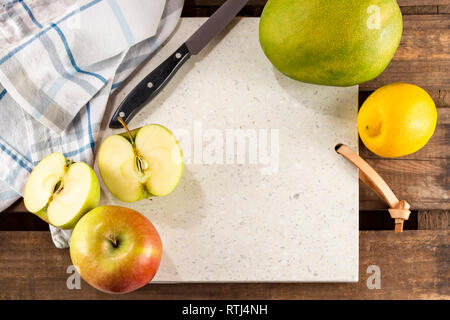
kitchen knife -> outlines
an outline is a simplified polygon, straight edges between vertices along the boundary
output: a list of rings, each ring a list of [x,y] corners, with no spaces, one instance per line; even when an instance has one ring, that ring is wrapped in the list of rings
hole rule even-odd
[[[170,56],[161,64],[142,80],[129,94],[120,105],[114,114],[109,125],[110,128],[121,128],[122,126],[118,119],[120,117],[128,124],[129,122],[145,104],[156,96],[164,87],[179,69],[191,56],[199,53],[219,32],[223,30],[246,4],[249,0],[228,0],[182,45]]]

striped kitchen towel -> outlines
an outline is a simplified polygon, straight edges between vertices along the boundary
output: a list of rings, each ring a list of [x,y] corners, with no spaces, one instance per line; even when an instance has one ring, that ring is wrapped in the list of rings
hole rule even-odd
[[[184,0],[0,0],[0,196],[0,210],[4,210],[22,196],[26,180],[34,166],[45,156],[53,152],[63,152],[68,158],[93,164],[95,146],[108,99],[112,91],[121,85],[134,69],[162,44],[174,29],[179,19]],[[51,227],[53,239],[57,247],[67,247],[70,234]]]

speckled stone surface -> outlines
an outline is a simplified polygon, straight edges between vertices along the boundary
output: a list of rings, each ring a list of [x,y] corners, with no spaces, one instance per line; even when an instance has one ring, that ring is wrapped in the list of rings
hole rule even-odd
[[[155,282],[239,282],[243,281],[280,282],[352,282],[358,280],[358,172],[334,151],[336,143],[345,143],[357,149],[357,87],[345,88],[322,87],[294,81],[277,72],[263,54],[258,41],[258,18],[238,19],[199,55],[191,58],[160,95],[147,106],[129,125],[132,129],[151,123],[159,123],[174,131],[181,141],[187,163],[180,183],[174,192],[167,197],[126,204],[114,199],[103,185],[103,203],[127,206],[142,212],[155,224],[163,240],[164,252],[161,268],[155,278]],[[147,62],[110,103],[110,114],[134,85],[170,54],[196,30],[204,20],[200,18],[183,19],[175,34],[151,61]],[[247,135],[249,143],[240,148],[241,164],[227,147],[227,135],[231,132]],[[118,131],[107,129],[103,137]],[[270,164],[264,154],[272,154]],[[274,147],[266,150],[265,144]]]

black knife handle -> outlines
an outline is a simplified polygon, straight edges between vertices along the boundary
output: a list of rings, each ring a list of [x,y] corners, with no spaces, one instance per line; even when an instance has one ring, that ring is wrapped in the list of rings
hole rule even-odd
[[[190,54],[185,44],[184,44],[170,56],[161,64],[142,80],[128,95],[120,105],[114,114],[109,125],[110,128],[122,128],[121,123],[117,120],[120,115],[127,125],[134,116],[144,105],[144,104],[152,99],[160,92],[179,69],[189,58]]]

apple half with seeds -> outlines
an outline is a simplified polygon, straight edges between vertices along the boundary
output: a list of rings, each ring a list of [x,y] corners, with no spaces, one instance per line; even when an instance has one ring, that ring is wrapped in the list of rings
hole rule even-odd
[[[64,229],[72,229],[83,215],[99,205],[100,197],[100,187],[99,182],[95,173],[86,163],[67,160],[62,153],[52,153],[39,162],[30,175],[26,183],[24,191],[24,203],[27,210],[36,215],[48,223],[56,227]]]
[[[159,197],[167,195],[173,191],[181,179],[183,168],[183,157],[181,148],[177,140],[169,130],[161,125],[151,124],[130,132],[123,121],[119,119],[126,130],[125,134],[109,136],[101,145],[98,155],[98,165],[101,176],[108,190],[118,199],[124,202],[134,202],[154,196]]]

